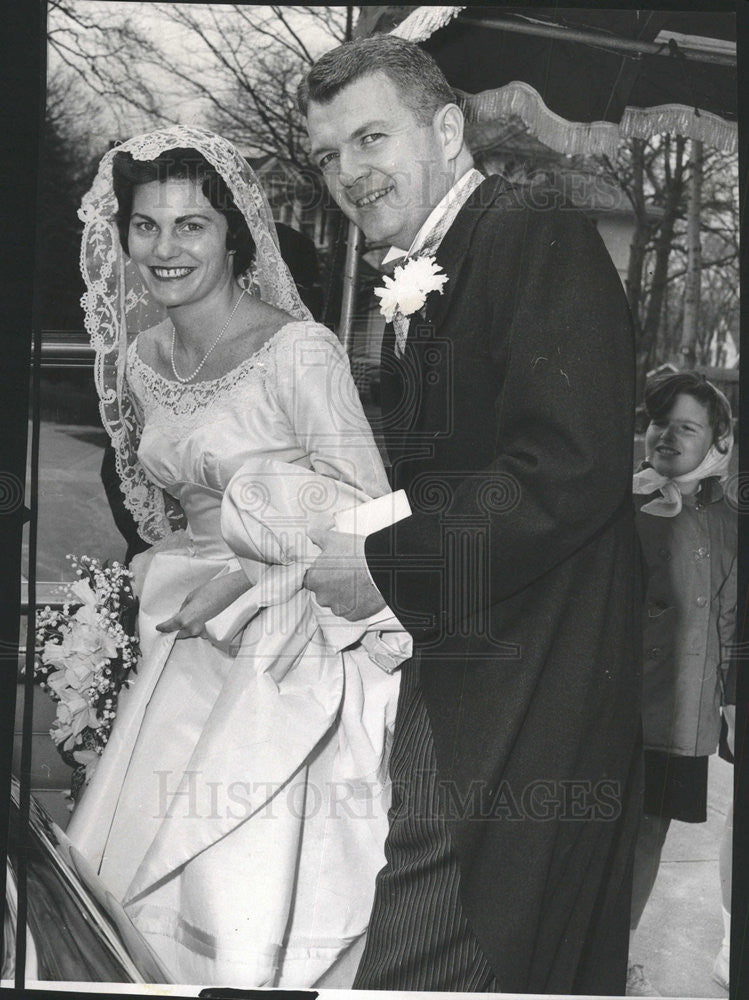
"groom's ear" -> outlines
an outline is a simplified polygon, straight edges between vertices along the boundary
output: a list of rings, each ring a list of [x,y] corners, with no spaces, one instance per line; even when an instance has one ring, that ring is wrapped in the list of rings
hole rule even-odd
[[[451,160],[456,158],[464,147],[464,117],[462,112],[456,104],[451,103],[444,106],[435,113],[433,122],[435,129],[441,140],[447,159]]]

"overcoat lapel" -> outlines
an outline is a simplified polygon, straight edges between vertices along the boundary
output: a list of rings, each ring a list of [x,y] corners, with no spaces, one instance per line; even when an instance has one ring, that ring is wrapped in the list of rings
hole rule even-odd
[[[427,297],[425,308],[425,320],[435,328],[440,327],[448,311],[458,282],[458,278],[469,251],[474,230],[483,214],[500,198],[510,185],[502,178],[494,176],[487,179],[475,189],[461,209],[437,250],[435,256],[436,262],[449,277],[441,292],[432,292]],[[382,358],[391,358],[394,354],[395,337],[392,323],[387,323],[383,335]],[[416,311],[411,318],[409,326],[409,341],[413,332],[414,325],[424,321],[420,313]]]
[[[393,488],[404,487],[402,460],[427,458],[431,446],[423,438],[434,421],[441,426],[444,421],[444,411],[452,408],[451,388],[443,383],[436,389],[427,384],[424,377],[425,367],[423,355],[435,335],[440,339],[451,340],[455,337],[446,322],[471,246],[475,229],[479,221],[510,186],[500,177],[490,177],[474,190],[459,212],[436,252],[436,261],[448,276],[441,295],[435,291],[428,295],[424,309],[411,316],[404,357],[395,355],[395,336],[392,323],[386,325],[381,348],[381,399],[386,445],[392,466]],[[437,398],[439,393],[449,395],[445,398]],[[432,411],[437,411],[438,416],[428,415]],[[402,469],[396,474],[395,465]]]
[[[502,177],[494,176],[487,179],[475,189],[461,209],[442,241],[436,253],[436,261],[448,276],[448,280],[443,287],[443,293],[431,292],[426,301],[426,320],[437,329],[441,327],[448,312],[456,289],[459,283],[458,279],[470,249],[474,231],[480,219],[508,188],[507,182]]]

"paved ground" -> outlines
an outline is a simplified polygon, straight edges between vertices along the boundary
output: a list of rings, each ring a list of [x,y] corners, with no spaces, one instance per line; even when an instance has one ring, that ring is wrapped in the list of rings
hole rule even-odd
[[[51,423],[46,421],[41,424],[39,474],[39,498],[37,580],[54,581],[70,578],[69,565],[64,558],[67,553],[95,555],[102,559],[124,557],[125,546],[111,516],[99,473],[106,433],[102,428]]]
[[[684,998],[693,997],[725,998],[728,994],[711,979],[712,965],[723,936],[718,858],[719,847],[725,818],[733,797],[733,767],[715,755],[711,757],[709,766],[708,821],[704,824],[672,823],[664,849],[660,868],[653,892],[631,944],[630,958],[643,965],[652,984],[664,996]]]

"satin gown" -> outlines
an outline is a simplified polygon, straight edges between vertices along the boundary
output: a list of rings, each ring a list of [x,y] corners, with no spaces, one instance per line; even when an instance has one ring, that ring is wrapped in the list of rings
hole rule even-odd
[[[135,571],[142,581],[139,625],[142,654],[135,683],[122,695],[110,741],[72,818],[68,833],[179,984],[306,987],[315,985],[365,934],[387,831],[387,762],[398,692],[398,665],[410,654],[410,639],[388,612],[362,623],[349,623],[321,610],[300,583],[312,549],[305,529],[390,490],[381,461],[356,393],[345,354],[335,336],[318,324],[295,322],[283,326],[263,348],[221,379],[184,386],[163,377],[139,358],[136,341],[128,353],[128,378],[144,415],[139,457],[153,481],[179,499],[189,526],[136,559]],[[253,588],[207,628],[210,637],[177,639],[154,628],[178,610],[187,594],[208,580],[241,567]]]

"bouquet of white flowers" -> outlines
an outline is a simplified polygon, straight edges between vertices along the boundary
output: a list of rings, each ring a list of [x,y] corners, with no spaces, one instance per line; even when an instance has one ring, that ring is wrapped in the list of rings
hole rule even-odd
[[[117,562],[108,565],[91,558],[68,556],[79,578],[70,588],[80,604],[73,613],[69,602],[58,612],[45,607],[37,618],[35,674],[42,687],[58,705],[56,718],[50,733],[63,758],[73,769],[71,794],[74,801],[91,777],[109,737],[116,712],[119,693],[135,673],[139,649],[136,631],[138,600],[132,589],[132,573]]]

